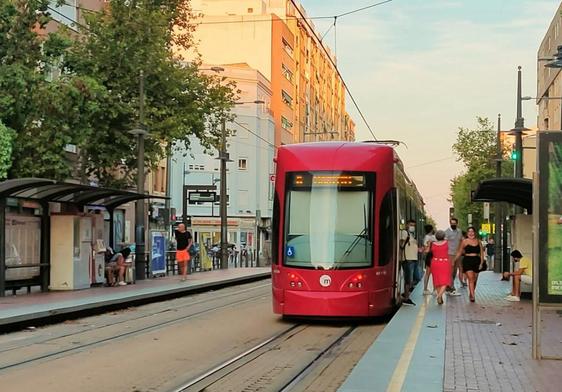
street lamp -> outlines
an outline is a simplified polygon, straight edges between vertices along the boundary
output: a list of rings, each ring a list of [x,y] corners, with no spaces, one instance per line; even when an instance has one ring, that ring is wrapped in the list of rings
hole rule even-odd
[[[227,162],[231,162],[226,147],[226,119],[223,117],[221,128],[221,140],[219,153],[220,167],[220,210],[221,232],[221,269],[228,269],[228,237],[227,214],[227,190],[226,167]],[[261,104],[266,102],[262,100],[253,100],[255,101],[243,102],[234,102],[234,105],[251,104]]]
[[[528,129],[524,127],[524,119],[522,115],[522,101],[532,99],[531,97],[522,97],[521,76],[521,71],[522,67],[518,66],[517,98],[517,115],[514,129],[511,130],[509,134],[515,136],[515,149],[518,153],[518,158],[515,162],[515,178],[523,178],[523,160],[522,137],[524,133]]]
[[[137,280],[144,280],[146,276],[145,272],[146,268],[145,251],[145,203],[144,199],[138,199],[135,204],[135,276]],[[144,184],[145,180],[144,171],[144,153],[145,151],[144,140],[148,133],[144,128],[144,74],[142,70],[140,71],[139,92],[140,96],[139,101],[139,115],[138,128],[129,131],[130,134],[137,136],[138,140],[137,169],[137,192],[144,195]]]

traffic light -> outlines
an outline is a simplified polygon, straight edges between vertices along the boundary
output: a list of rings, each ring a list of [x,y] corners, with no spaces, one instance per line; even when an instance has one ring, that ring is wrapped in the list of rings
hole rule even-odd
[[[511,160],[516,160],[520,159],[520,152],[516,150],[512,150],[511,155]]]

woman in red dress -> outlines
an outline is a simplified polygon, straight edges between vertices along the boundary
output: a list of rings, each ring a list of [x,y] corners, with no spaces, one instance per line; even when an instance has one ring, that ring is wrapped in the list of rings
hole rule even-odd
[[[441,230],[438,230],[435,235],[436,241],[431,243],[430,250],[432,252],[431,265],[431,270],[434,288],[437,292],[437,302],[439,305],[443,304],[443,295],[445,292],[447,287],[451,285],[452,268],[448,256],[448,244],[445,238],[445,232]]]

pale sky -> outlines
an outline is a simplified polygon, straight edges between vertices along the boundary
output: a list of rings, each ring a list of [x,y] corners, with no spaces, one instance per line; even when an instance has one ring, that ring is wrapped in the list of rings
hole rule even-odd
[[[449,188],[450,180],[464,169],[454,159],[451,149],[459,126],[474,127],[476,116],[489,117],[496,125],[497,115],[501,112],[503,129],[513,128],[516,114],[517,65],[523,66],[523,95],[536,96],[536,52],[560,3],[555,0],[395,0],[389,3],[338,19],[337,28],[337,54],[340,71],[378,139],[399,139],[408,145],[397,148],[409,175],[416,183],[426,202],[426,209],[436,220],[440,228],[447,226]],[[300,0],[310,16],[334,15],[373,4],[377,0]],[[348,109],[357,124],[357,140],[373,139],[348,98]],[[535,101],[524,101],[523,112],[527,127],[536,127],[537,118]],[[322,35],[334,21],[316,20],[317,29]],[[332,28],[324,40],[333,50],[335,36]]]

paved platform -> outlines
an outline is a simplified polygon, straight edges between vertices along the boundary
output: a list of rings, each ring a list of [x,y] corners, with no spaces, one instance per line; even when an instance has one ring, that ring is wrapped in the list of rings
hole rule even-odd
[[[492,272],[480,273],[475,303],[469,303],[467,289],[461,289],[462,297],[446,297],[446,304],[440,307],[435,302],[435,296],[422,296],[420,284],[411,296],[417,307],[403,306],[358,363],[339,391],[343,392],[384,391],[427,391],[464,392],[483,391],[552,392],[560,390],[559,376],[562,372],[562,361],[550,360],[535,361],[531,357],[531,339],[532,303],[530,298],[524,298],[519,302],[509,302],[504,299],[511,288],[511,282],[500,281],[500,275]],[[542,344],[544,354],[562,356],[562,315],[556,312],[544,313],[543,320]]]
[[[108,308],[124,307],[171,298],[195,292],[209,290],[256,280],[269,278],[271,270],[267,268],[243,268],[198,272],[188,276],[186,282],[181,282],[179,276],[162,277],[138,281],[134,284],[114,287],[97,287],[75,291],[60,291],[42,292],[0,298],[0,330],[23,324],[33,325],[33,322],[44,322],[50,318],[56,318],[71,317],[79,313],[101,311]]]

